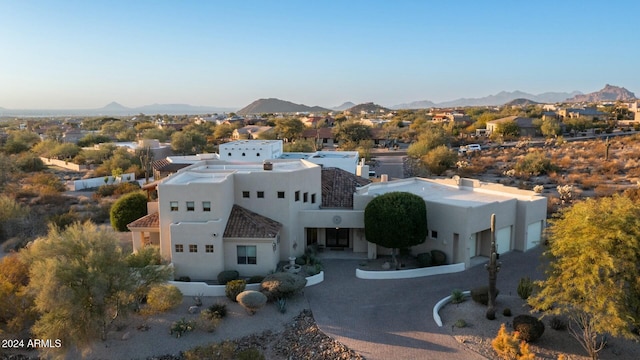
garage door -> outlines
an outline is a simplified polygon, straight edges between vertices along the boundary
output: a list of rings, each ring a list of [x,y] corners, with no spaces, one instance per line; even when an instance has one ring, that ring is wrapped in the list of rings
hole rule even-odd
[[[511,227],[504,227],[506,228],[499,229],[496,233],[496,239],[497,253],[502,254],[500,253],[505,253],[511,250],[510,246],[511,240]]]
[[[527,232],[527,238],[525,246],[525,250],[528,250],[540,244],[542,232],[542,221],[539,221],[528,225]]]
[[[476,233],[475,233],[471,235],[468,240],[468,244],[469,258],[471,258],[477,256],[477,238]]]

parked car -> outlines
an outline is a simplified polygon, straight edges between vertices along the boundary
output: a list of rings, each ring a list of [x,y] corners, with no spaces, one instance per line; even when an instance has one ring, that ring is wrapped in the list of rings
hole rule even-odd
[[[465,146],[460,146],[459,151],[460,154],[463,154],[477,151],[481,151],[482,149],[480,145],[481,144],[469,144]]]

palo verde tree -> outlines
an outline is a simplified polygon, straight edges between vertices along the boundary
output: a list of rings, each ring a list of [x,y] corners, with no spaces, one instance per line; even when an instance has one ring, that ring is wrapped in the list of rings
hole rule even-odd
[[[546,310],[546,314],[566,315],[571,321],[569,331],[580,343],[592,359],[598,359],[598,353],[605,345],[603,334],[637,338],[637,330],[640,325],[640,244],[640,205],[625,197],[617,195],[613,197],[585,200],[563,210],[558,218],[552,220],[549,235],[549,248],[545,253],[550,260],[546,273],[548,278],[536,283],[540,290],[529,298],[529,304],[538,309]]]
[[[60,339],[65,346],[59,349],[53,348],[44,351],[64,351],[72,346],[85,350],[96,339],[104,339],[111,323],[123,313],[133,299],[131,294],[135,285],[126,261],[126,256],[118,245],[117,239],[112,231],[98,227],[91,222],[73,224],[64,230],[52,226],[46,236],[35,240],[31,246],[20,252],[29,267],[29,283],[27,289],[34,296],[36,309],[40,316],[32,328],[32,333],[40,339]]]
[[[406,192],[390,192],[376,197],[366,206],[364,215],[365,225],[365,235],[368,241],[392,249],[392,257],[394,264],[398,265],[395,256],[396,249],[414,246],[424,242],[427,235],[427,217],[426,204],[420,196]]]

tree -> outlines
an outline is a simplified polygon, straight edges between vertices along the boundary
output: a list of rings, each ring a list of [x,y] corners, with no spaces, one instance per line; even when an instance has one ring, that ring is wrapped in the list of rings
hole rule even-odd
[[[281,118],[276,120],[275,132],[279,135],[280,138],[287,142],[293,141],[301,137],[305,127],[304,123],[300,120],[296,118]]]
[[[117,231],[128,231],[127,224],[128,224],[146,215],[147,215],[147,198],[145,194],[141,192],[132,192],[134,193],[125,194],[112,205],[110,212],[110,219],[112,227]]]
[[[36,239],[30,247],[20,252],[30,269],[28,290],[35,296],[35,307],[40,316],[32,328],[33,335],[41,339],[60,339],[65,346],[60,348],[48,348],[43,351],[64,351],[74,345],[80,349],[87,349],[93,340],[100,338],[104,340],[111,323],[127,310],[127,305],[133,300],[130,295],[134,284],[123,253],[113,232],[90,223],[74,223],[64,230],[52,226],[45,237]]]
[[[418,159],[421,158],[431,150],[443,145],[447,145],[450,141],[450,137],[442,126],[430,124],[423,127],[418,137],[418,141],[408,147],[407,152],[408,156]]]
[[[546,137],[553,137],[561,134],[561,129],[560,122],[558,119],[552,118],[546,118],[541,121],[540,130],[542,134]]]
[[[333,130],[335,137],[342,143],[349,143],[358,144],[361,140],[365,140],[370,139],[369,126],[353,121],[347,121],[334,128]]]
[[[520,128],[515,121],[505,121],[497,124],[495,131],[491,135],[498,135],[504,138],[510,138],[519,136],[520,132]]]
[[[540,290],[529,298],[529,304],[538,309],[546,310],[548,314],[567,315],[571,322],[570,331],[592,358],[597,360],[598,354],[604,345],[603,333],[615,336],[633,337],[632,329],[640,326],[640,252],[640,205],[625,197],[617,195],[609,198],[588,199],[563,210],[558,218],[550,221],[549,236],[549,248],[545,253],[550,259],[546,272],[547,279],[536,282]]]
[[[423,243],[427,235],[427,213],[425,201],[420,196],[406,192],[390,192],[376,197],[366,206],[364,215],[365,225],[365,235],[368,241],[387,248],[391,248],[393,262],[398,266],[395,256],[395,250],[399,248],[406,248]]]
[[[427,167],[431,173],[437,175],[441,175],[446,170],[452,167],[456,162],[458,158],[457,154],[450,149],[446,145],[441,145],[431,150],[425,155],[422,157],[422,161]]]
[[[171,135],[171,146],[174,151],[183,155],[190,154],[198,153],[206,144],[206,137],[201,134],[197,132],[191,131],[182,131],[180,132],[176,132]]]
[[[19,257],[17,253],[12,253],[0,259],[0,325],[6,325],[9,331],[13,333],[19,333],[34,319],[35,315],[33,309],[33,298],[25,289],[29,282],[29,269],[26,263]]]

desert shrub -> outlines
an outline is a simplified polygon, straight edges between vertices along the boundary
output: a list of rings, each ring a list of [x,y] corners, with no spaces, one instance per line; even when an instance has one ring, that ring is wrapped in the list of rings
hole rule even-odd
[[[135,182],[126,182],[118,184],[114,192],[115,195],[121,195],[137,191],[141,189],[139,183],[134,181]]]
[[[558,169],[551,162],[551,161],[544,152],[536,151],[537,152],[532,152],[526,155],[522,158],[517,161],[514,168],[518,174],[528,176],[537,176],[543,174],[547,174]]]
[[[424,267],[429,267],[433,265],[432,262],[432,258],[430,253],[421,253],[416,256],[416,257],[419,267],[423,268]]]
[[[198,320],[198,327],[208,332],[213,332],[219,325],[222,320],[222,318],[208,308],[200,312],[200,316]]]
[[[465,320],[463,319],[458,319],[454,324],[455,327],[459,328],[463,328],[467,326],[467,324]]]
[[[146,246],[136,252],[131,254],[127,256],[126,260],[129,267],[138,268],[143,268],[149,265],[158,265],[162,264],[162,258],[160,254],[160,250],[158,246]]]
[[[238,295],[236,300],[241,306],[247,310],[249,314],[254,314],[257,310],[261,308],[265,305],[267,301],[267,297],[263,293],[256,291],[251,290],[247,290],[242,292]]]
[[[108,185],[103,185],[99,187],[95,190],[94,196],[100,198],[104,197],[108,197],[114,195],[117,188],[117,186],[115,185],[110,184]]]
[[[264,276],[260,275],[253,275],[255,276],[251,276],[247,281],[248,284],[257,284],[261,283],[264,279]]]
[[[464,295],[462,291],[458,289],[454,289],[451,294],[450,298],[452,303],[457,304],[458,304],[464,301]]]
[[[471,298],[476,302],[484,305],[488,305],[489,291],[488,286],[481,286],[479,287],[473,288],[471,291]],[[499,291],[497,288],[496,291],[496,297],[499,293]]]
[[[251,349],[246,349],[241,351],[236,355],[236,359],[239,360],[265,360],[265,356],[256,348],[249,348]]]
[[[442,145],[428,151],[421,159],[423,163],[428,169],[432,174],[439,175],[443,174],[446,169],[452,168],[455,164],[458,158],[457,154],[450,149],[446,145]]]
[[[518,332],[518,338],[524,341],[529,342],[533,342],[540,338],[544,332],[545,327],[543,322],[533,316],[527,315],[517,315],[513,320],[513,326],[514,330]]]
[[[172,323],[170,330],[170,335],[174,335],[176,338],[180,338],[185,333],[193,331],[195,328],[195,322],[191,321],[188,321],[183,318],[179,320]]]
[[[110,218],[112,227],[118,231],[129,231],[126,224],[128,224],[146,215],[147,215],[147,196],[141,192],[133,192],[125,195],[118,199],[112,206],[110,212]]]
[[[271,301],[275,300],[278,298],[287,298],[292,296],[303,289],[305,287],[307,280],[302,276],[285,272],[280,272],[272,274],[265,277],[261,284],[261,290],[267,297]]]
[[[211,315],[212,316],[216,316],[220,318],[222,318],[226,317],[227,313],[227,311],[226,304],[220,303],[215,303],[207,308],[206,310],[208,310]]]
[[[446,253],[440,250],[434,250],[431,250],[431,256],[433,265],[436,266],[442,265],[446,264]]]
[[[564,330],[567,328],[567,324],[565,320],[560,317],[556,316],[553,316],[549,321],[549,325],[552,329],[557,330]]]
[[[500,359],[509,360],[531,360],[535,359],[535,354],[531,353],[527,343],[518,339],[517,333],[511,334],[507,332],[505,324],[502,324],[496,337],[491,342],[492,347]]]
[[[511,312],[510,308],[507,308],[503,309],[503,316],[508,317],[512,316],[512,312]]]
[[[57,227],[61,229],[66,229],[70,225],[76,222],[81,222],[82,220],[79,214],[74,211],[68,211],[68,212],[60,214],[49,216],[49,223],[53,224]]]
[[[307,276],[311,276],[319,274],[322,270],[323,268],[321,264],[317,263],[313,265],[304,265],[303,264],[302,269]]]
[[[533,281],[528,277],[524,277],[519,280],[517,291],[518,294],[521,299],[525,300],[529,298],[533,291]]]
[[[227,281],[225,288],[225,295],[231,300],[235,302],[237,301],[236,299],[238,295],[239,294],[245,290],[246,286],[246,281],[244,280],[232,280],[228,282]]]
[[[236,348],[236,346],[233,342],[229,341],[223,341],[225,342],[205,345],[196,347],[192,349],[185,351],[183,354],[185,360],[234,360],[234,356]]]
[[[239,278],[239,274],[238,271],[234,270],[226,270],[221,272],[220,272],[217,277],[218,284],[221,285],[226,285],[229,281],[233,280],[237,280]]]
[[[165,312],[179,305],[183,299],[183,295],[177,287],[173,285],[164,284],[153,286],[149,291],[147,297],[147,306],[154,312]]]
[[[285,313],[286,311],[286,305],[287,301],[286,298],[278,298],[276,304],[277,302],[278,309],[280,313]]]

